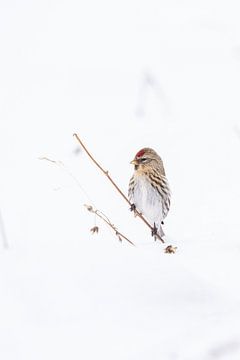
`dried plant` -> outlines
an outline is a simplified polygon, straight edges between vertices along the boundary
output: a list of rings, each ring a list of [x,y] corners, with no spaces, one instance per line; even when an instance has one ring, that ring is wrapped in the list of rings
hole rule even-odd
[[[131,245],[135,246],[133,242],[129,240],[126,236],[119,232],[115,225],[111,222],[107,216],[100,211],[96,209],[94,209],[92,205],[90,205],[84,204],[84,205],[88,211],[94,214],[108,225],[113,230],[115,234],[118,238],[118,240],[122,242],[123,239],[130,243]],[[99,230],[97,226],[94,226],[91,230],[92,233],[98,233],[98,229]]]
[[[90,229],[91,233],[94,234],[96,233],[97,235],[99,231],[99,227],[95,225],[94,227]]]
[[[165,253],[171,254],[175,254],[177,249],[177,247],[172,247],[174,246],[170,245],[166,247],[164,251],[165,251]]]
[[[101,211],[97,209],[93,209],[95,208],[91,205],[88,205],[84,204],[85,208],[99,218],[113,230],[118,239],[121,243],[123,239],[130,243],[131,245],[135,246],[133,242],[128,239],[125,235],[118,231],[117,227],[113,224],[107,216]],[[57,166],[58,166],[63,170],[77,183],[78,187],[80,187],[81,191],[90,199],[90,198],[86,192],[83,188],[79,181],[65,166],[63,162],[59,161],[53,160],[47,157],[40,157],[39,160],[44,160],[49,162]],[[95,224],[90,230],[92,234],[97,234],[99,231],[99,227]]]

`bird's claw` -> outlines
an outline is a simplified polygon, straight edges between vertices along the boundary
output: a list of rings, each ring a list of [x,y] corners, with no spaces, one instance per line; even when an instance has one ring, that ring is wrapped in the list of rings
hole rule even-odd
[[[154,237],[156,241],[157,230],[158,230],[154,222],[154,228],[153,226],[151,233],[153,237],[154,235]]]
[[[136,207],[134,203],[132,205],[131,203],[130,211],[135,211],[136,209]]]
[[[135,204],[131,204],[130,211],[133,211],[134,212],[134,216],[136,217],[140,215],[141,217],[142,213],[138,212],[136,208]]]

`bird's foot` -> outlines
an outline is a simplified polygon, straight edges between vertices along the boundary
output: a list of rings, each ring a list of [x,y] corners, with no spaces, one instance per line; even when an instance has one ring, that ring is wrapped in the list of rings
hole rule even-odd
[[[138,214],[138,212],[137,212],[135,204],[131,204],[130,211],[133,211],[134,213],[135,218]]]
[[[151,234],[154,238],[155,242],[157,239],[157,232],[158,230],[155,223],[154,222],[154,227],[152,229]]]
[[[164,242],[164,241],[161,236],[160,236],[158,232],[158,228],[157,228],[155,223],[154,222],[154,227],[152,229],[151,234],[154,238],[155,242],[158,238],[163,244]]]
[[[134,203],[132,205],[131,203],[130,211],[135,211],[136,209],[136,207]]]

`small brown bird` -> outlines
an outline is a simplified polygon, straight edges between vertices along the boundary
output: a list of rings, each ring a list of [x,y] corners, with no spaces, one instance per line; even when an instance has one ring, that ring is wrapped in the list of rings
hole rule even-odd
[[[170,205],[170,190],[167,178],[166,177],[162,160],[158,154],[151,148],[142,148],[136,155],[133,161],[130,163],[134,165],[135,172],[130,180],[128,196],[131,203],[132,203],[131,210],[136,209],[145,216],[152,226],[152,234],[153,236],[157,234],[162,238],[164,234],[162,227],[163,221],[168,213]]]

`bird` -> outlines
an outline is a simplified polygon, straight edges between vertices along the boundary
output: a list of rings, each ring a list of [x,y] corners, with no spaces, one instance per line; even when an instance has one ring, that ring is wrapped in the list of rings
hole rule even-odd
[[[171,194],[169,184],[165,172],[163,161],[156,151],[151,148],[145,147],[138,151],[131,163],[134,167],[134,173],[130,180],[129,185],[128,195],[131,206],[130,210],[137,211],[143,215],[152,227],[152,235],[155,239],[157,234],[163,242],[164,232],[162,228],[163,222],[169,211]]]

